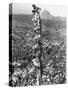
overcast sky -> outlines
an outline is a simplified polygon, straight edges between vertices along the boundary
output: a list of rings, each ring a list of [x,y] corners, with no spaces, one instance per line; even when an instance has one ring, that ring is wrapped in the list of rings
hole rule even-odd
[[[41,12],[46,9],[46,10],[50,12],[51,15],[56,16],[66,17],[66,7],[62,6],[51,5],[39,4],[35,4],[41,8]],[[28,4],[18,3],[13,3],[12,6],[13,4],[12,8],[13,6],[13,14],[32,14],[32,4]]]

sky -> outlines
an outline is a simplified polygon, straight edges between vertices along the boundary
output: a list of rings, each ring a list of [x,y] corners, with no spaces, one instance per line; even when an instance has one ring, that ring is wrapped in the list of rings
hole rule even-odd
[[[41,8],[41,12],[46,9],[46,10],[50,12],[51,15],[56,16],[66,17],[66,7],[65,6],[61,6],[51,5],[39,4],[37,4],[35,5]],[[32,5],[32,4],[25,3],[27,4],[23,3],[13,3],[12,6],[12,10],[13,14],[32,14],[32,8],[33,10]]]

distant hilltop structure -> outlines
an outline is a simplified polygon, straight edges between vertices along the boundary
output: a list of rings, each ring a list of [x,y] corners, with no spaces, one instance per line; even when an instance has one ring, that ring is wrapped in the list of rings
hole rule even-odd
[[[41,16],[42,19],[52,19],[52,15],[45,9],[46,10],[42,11]]]
[[[55,20],[66,20],[66,17],[54,16],[51,15],[50,12],[45,9],[43,12],[42,10],[41,17],[43,19],[53,20],[51,19]]]

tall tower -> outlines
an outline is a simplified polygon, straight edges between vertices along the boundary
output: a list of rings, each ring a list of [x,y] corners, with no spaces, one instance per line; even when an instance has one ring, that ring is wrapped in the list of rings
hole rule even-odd
[[[32,38],[38,42],[32,47],[33,50],[38,49],[38,51],[36,53],[36,58],[32,60],[34,64],[37,69],[37,85],[40,85],[42,81],[42,59],[41,61],[42,55],[42,35],[41,22],[40,13],[41,9],[35,5],[32,5],[33,9],[32,11],[33,15],[32,22],[33,20],[34,28],[35,36],[36,37]]]

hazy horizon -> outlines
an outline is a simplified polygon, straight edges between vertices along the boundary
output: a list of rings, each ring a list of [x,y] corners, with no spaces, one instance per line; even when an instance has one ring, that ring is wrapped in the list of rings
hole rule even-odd
[[[36,4],[37,6],[41,8],[41,12],[45,10],[49,12],[51,15],[55,16],[66,17],[66,7],[62,6],[50,5],[40,4]],[[12,6],[12,13],[15,14],[30,14],[28,15],[32,14],[32,8],[33,10],[32,5],[33,4],[25,3],[27,4],[23,3],[13,3]]]

